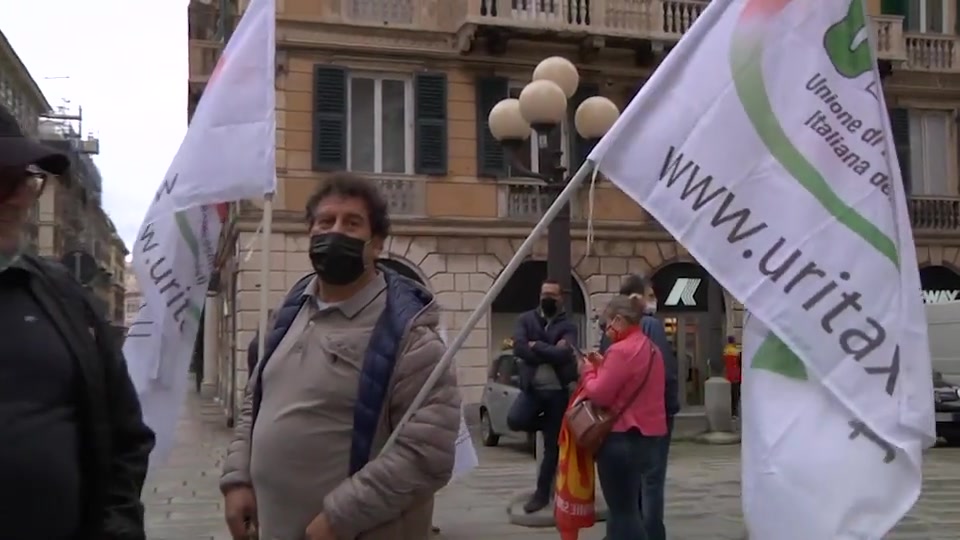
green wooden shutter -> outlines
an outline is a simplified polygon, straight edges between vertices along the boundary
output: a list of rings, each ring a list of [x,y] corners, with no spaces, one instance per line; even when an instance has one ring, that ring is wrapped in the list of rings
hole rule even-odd
[[[319,171],[342,171],[347,169],[347,72],[344,68],[325,65],[316,65],[314,71],[313,157],[313,169]]]
[[[899,15],[904,16],[907,14],[906,3],[909,0],[881,0],[881,14],[888,15]]]
[[[574,174],[580,167],[595,145],[597,141],[584,139],[576,130],[574,119],[576,110],[583,101],[588,98],[599,94],[599,86],[594,83],[586,83],[582,82],[579,86],[576,92],[569,102],[568,112],[569,146],[569,173]]]
[[[414,80],[415,158],[415,172],[419,174],[432,175],[446,175],[448,170],[447,109],[447,78],[445,73],[417,73]]]
[[[955,22],[954,29],[955,35],[960,35],[960,0],[956,0],[953,12],[954,18],[954,24]]]
[[[909,195],[911,192],[910,132],[909,112],[906,108],[891,108],[889,112],[892,135],[895,149],[900,166],[905,192]]]
[[[490,111],[499,101],[508,97],[509,87],[509,81],[502,77],[481,77],[476,82],[476,95],[477,155],[478,159],[477,174],[482,177],[499,177],[505,175],[507,168],[506,159],[503,147],[493,136],[489,129],[488,118]]]

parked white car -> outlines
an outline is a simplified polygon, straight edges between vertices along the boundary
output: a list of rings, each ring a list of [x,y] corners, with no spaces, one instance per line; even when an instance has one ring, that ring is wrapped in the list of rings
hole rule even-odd
[[[535,438],[533,434],[511,431],[507,424],[507,417],[514,402],[520,394],[518,368],[518,363],[520,359],[513,355],[511,351],[503,351],[494,357],[489,367],[487,380],[481,400],[480,415],[482,441],[485,446],[498,446],[501,436],[515,437],[521,440],[526,440],[529,450],[533,452],[535,445]]]

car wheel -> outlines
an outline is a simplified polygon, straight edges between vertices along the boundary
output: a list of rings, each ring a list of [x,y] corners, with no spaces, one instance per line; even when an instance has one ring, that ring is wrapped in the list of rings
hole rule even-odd
[[[492,424],[490,420],[489,415],[486,409],[480,409],[480,418],[482,441],[484,445],[490,447],[497,446],[499,442],[500,436],[493,431]]]

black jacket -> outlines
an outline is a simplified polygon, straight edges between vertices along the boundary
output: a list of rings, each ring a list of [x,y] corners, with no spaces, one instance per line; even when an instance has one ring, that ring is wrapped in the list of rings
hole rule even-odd
[[[531,390],[536,367],[542,364],[549,364],[554,368],[560,381],[564,386],[576,381],[579,377],[576,359],[573,348],[577,346],[578,332],[576,325],[562,312],[548,322],[537,309],[521,314],[517,320],[513,337],[513,354],[522,360],[519,365],[520,389]],[[566,342],[566,347],[556,346],[562,340]],[[529,342],[536,342],[535,347],[530,347]]]
[[[144,509],[140,499],[148,465],[149,455],[154,446],[154,434],[144,422],[138,397],[128,373],[125,360],[119,345],[111,336],[109,324],[95,312],[91,297],[67,272],[62,265],[31,256],[24,256],[18,264],[31,273],[30,287],[40,306],[52,320],[78,364],[83,383],[78,404],[81,447],[80,463],[83,489],[81,504],[81,538],[101,540],[145,540]],[[56,519],[56,509],[51,509],[51,519]]]

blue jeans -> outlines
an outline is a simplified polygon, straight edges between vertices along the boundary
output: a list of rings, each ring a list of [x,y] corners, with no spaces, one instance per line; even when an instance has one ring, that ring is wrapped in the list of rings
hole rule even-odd
[[[666,475],[672,432],[674,424],[674,416],[667,416],[667,435],[658,439],[656,454],[656,464],[650,474],[644,477],[640,491],[640,508],[645,529],[649,540],[666,540],[666,535],[664,521],[665,495],[665,487]]]
[[[553,493],[559,457],[558,443],[560,430],[569,399],[567,390],[534,390],[520,393],[508,413],[507,423],[510,430],[530,432],[542,431],[544,447],[540,468],[538,472],[535,496],[539,498],[549,498]]]
[[[657,467],[661,437],[647,437],[635,430],[610,433],[597,455],[597,467],[599,480],[608,509],[608,515],[606,523],[606,540],[648,540],[640,509],[640,493],[644,481]]]

